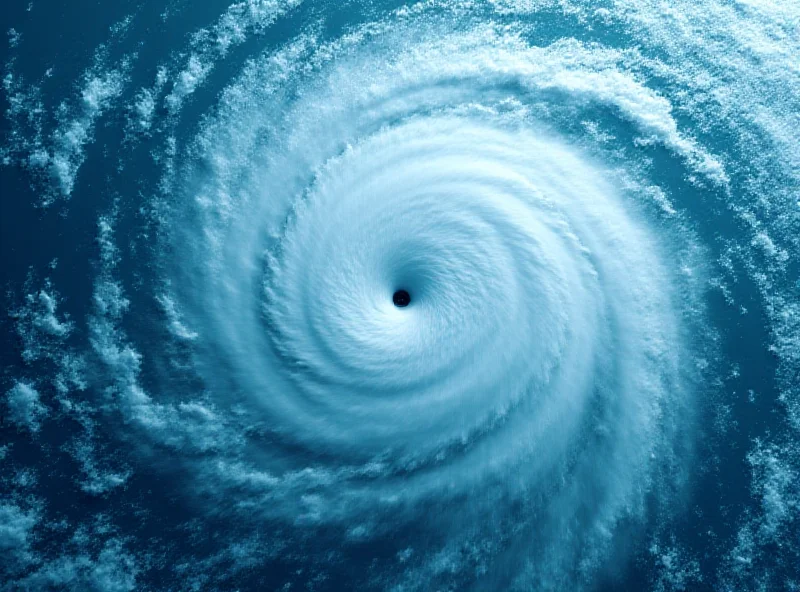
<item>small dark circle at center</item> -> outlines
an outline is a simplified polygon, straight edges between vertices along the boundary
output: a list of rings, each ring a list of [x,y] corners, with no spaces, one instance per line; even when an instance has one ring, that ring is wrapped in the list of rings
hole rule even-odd
[[[397,290],[393,295],[393,302],[395,306],[400,307],[405,307],[409,305],[411,300],[411,295],[405,290]]]

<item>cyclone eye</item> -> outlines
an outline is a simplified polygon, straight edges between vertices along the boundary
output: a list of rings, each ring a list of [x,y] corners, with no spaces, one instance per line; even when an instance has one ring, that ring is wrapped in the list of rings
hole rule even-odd
[[[411,296],[406,290],[400,289],[395,291],[392,298],[394,305],[399,308],[403,308],[409,305],[411,301]]]

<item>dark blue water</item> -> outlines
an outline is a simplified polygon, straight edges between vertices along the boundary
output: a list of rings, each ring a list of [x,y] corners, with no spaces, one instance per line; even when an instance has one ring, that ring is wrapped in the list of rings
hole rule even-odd
[[[800,94],[800,18],[796,7],[767,2],[422,2],[152,2],[85,5],[35,0],[5,6],[0,132],[0,277],[5,311],[0,327],[0,590],[797,590],[800,586]],[[406,307],[392,301],[399,288],[411,295]]]

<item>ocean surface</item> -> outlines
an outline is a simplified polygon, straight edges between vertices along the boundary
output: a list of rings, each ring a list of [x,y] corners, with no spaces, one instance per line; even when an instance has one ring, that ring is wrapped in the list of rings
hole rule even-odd
[[[158,1],[7,0],[0,11],[0,285],[0,591],[311,591],[800,591],[800,4],[793,0],[332,0]]]

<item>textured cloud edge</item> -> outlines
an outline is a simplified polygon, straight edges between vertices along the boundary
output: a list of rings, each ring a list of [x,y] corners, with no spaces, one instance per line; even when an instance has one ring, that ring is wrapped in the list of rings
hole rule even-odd
[[[799,584],[800,280],[800,192],[798,14],[773,3],[671,3],[425,2],[386,9],[371,3],[319,4],[252,0],[233,5],[152,62],[130,48],[147,39],[148,9],[120,21],[78,77],[47,91],[59,68],[28,74],[18,58],[37,35],[35,23],[12,30],[4,80],[8,132],[0,149],[5,171],[24,177],[39,210],[91,227],[91,247],[62,244],[9,295],[8,320],[16,353],[3,376],[0,523],[3,589],[46,590],[357,588],[597,589],[625,580],[653,590],[795,589]],[[410,290],[412,305],[399,311],[390,300],[398,287]],[[162,12],[161,23],[180,23],[184,13],[177,4]],[[87,277],[69,278],[77,264]]]

